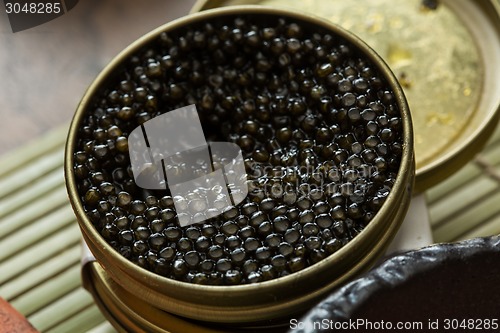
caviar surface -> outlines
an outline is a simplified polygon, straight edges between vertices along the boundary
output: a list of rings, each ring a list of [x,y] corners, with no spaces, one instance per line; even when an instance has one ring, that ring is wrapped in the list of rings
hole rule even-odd
[[[74,174],[85,211],[95,227],[111,246],[122,255],[143,268],[172,279],[200,284],[233,285],[266,281],[299,271],[333,254],[355,237],[370,221],[383,204],[394,183],[402,155],[402,121],[393,92],[370,61],[353,45],[339,37],[303,22],[263,15],[251,16],[232,16],[160,34],[158,38],[126,60],[94,98],[81,123],[74,159]],[[227,208],[222,214],[203,223],[180,228],[170,191],[145,190],[135,185],[128,153],[127,135],[139,125],[161,114],[191,104],[196,104],[207,141],[227,141],[239,144],[245,160],[249,190],[247,198],[237,206]]]

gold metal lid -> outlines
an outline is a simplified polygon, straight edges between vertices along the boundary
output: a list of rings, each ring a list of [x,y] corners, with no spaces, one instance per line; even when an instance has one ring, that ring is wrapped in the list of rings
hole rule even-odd
[[[193,7],[192,12],[230,5],[253,4],[277,7],[289,7],[324,17],[356,34],[375,49],[391,68],[402,86],[409,103],[415,130],[415,149],[417,169],[416,191],[422,191],[436,184],[453,173],[468,162],[484,145],[498,122],[500,99],[500,21],[499,11],[500,3],[495,0],[480,0],[476,1],[458,0],[407,0],[403,1],[381,0],[358,0],[354,1],[336,0],[201,0]]]

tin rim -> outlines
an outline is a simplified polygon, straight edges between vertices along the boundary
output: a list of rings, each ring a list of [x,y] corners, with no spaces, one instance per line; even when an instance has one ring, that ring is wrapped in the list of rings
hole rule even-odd
[[[225,297],[226,307],[246,305],[256,298],[272,303],[282,301],[291,302],[298,285],[303,295],[318,289],[313,287],[303,288],[307,281],[317,281],[321,287],[330,283],[328,290],[332,288],[331,279],[321,275],[326,273],[331,274],[332,267],[344,275],[346,271],[352,276],[351,267],[359,270],[358,259],[365,263],[381,255],[381,249],[387,245],[402,221],[409,204],[414,175],[413,134],[409,109],[401,87],[388,66],[377,53],[353,34],[326,20],[315,16],[284,9],[268,8],[260,6],[240,6],[229,8],[220,8],[190,15],[168,23],[154,30],[135,41],[111,61],[92,83],[84,95],[76,111],[69,130],[65,153],[65,177],[69,198],[83,234],[97,260],[119,280],[121,275],[129,277],[141,285],[146,285],[164,295],[191,302],[204,302],[208,308],[220,302],[220,297]],[[245,15],[264,15],[288,17],[300,21],[305,24],[319,26],[347,40],[358,48],[376,66],[378,71],[385,79],[393,91],[401,114],[403,126],[403,151],[399,170],[393,187],[384,204],[363,231],[338,251],[319,262],[298,272],[279,278],[254,284],[231,286],[202,286],[166,278],[137,266],[122,256],[108,244],[95,228],[85,213],[77,191],[76,180],[73,172],[74,154],[78,131],[87,107],[96,93],[127,57],[155,39],[162,32],[184,27],[191,23],[223,16]],[[168,302],[167,306],[174,314],[179,306]],[[147,293],[137,292],[138,296],[143,298],[151,296],[150,289]],[[201,317],[205,320],[214,319],[210,314]],[[199,318],[199,314],[181,314]],[[379,237],[385,239],[385,243],[377,242]],[[270,315],[261,309],[261,315]],[[354,257],[356,264],[352,265]]]
[[[466,164],[473,159],[476,154],[482,149],[494,131],[500,119],[500,95],[496,103],[496,107],[492,107],[480,123],[473,132],[466,136],[460,137],[461,143],[450,149],[445,149],[443,154],[441,154],[430,162],[416,169],[415,193],[419,193],[424,191],[439,183],[457,171]],[[479,0],[470,2],[470,6],[476,6],[482,13],[497,36],[500,41],[500,11],[500,0]],[[213,8],[224,6],[225,0],[197,0],[189,12],[194,13],[209,10]],[[445,1],[455,6],[461,6],[455,4],[455,0]],[[475,107],[479,108],[479,104]]]

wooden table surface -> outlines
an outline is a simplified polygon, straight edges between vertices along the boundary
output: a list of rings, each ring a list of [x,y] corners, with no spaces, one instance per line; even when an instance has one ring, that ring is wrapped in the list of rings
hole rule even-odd
[[[53,128],[69,122],[79,101],[85,90],[102,68],[120,51],[133,41],[145,33],[175,18],[185,15],[194,4],[194,0],[149,0],[145,1],[127,0],[87,0],[79,2],[75,8],[61,17],[40,26],[13,34],[2,4],[0,15],[0,120],[0,155],[38,137]]]

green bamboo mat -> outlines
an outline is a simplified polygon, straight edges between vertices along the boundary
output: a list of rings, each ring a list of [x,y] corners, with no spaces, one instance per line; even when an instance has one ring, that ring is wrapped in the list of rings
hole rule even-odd
[[[63,153],[67,127],[63,127],[50,133],[30,144],[5,155],[0,158],[0,296],[8,301],[23,314],[39,331],[57,333],[80,332],[105,333],[115,331],[102,315],[90,295],[81,287],[80,270],[80,231],[68,201],[64,183],[63,170]]]
[[[81,287],[80,272],[80,233],[67,198],[63,176],[63,151],[67,128],[63,127],[54,131],[26,146],[0,157],[0,296],[12,303],[41,332],[83,332],[102,333],[114,331],[101,314],[88,293]],[[435,241],[453,241],[478,236],[483,236],[500,233],[500,130],[497,130],[487,147],[476,159],[440,185],[427,192],[430,216]]]

